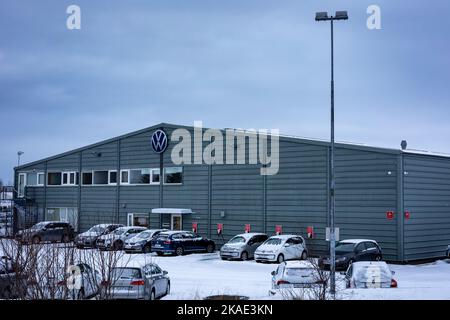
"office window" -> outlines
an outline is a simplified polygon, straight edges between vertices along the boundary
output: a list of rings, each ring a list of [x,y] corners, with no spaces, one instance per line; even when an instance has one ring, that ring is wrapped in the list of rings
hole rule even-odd
[[[121,170],[121,181],[120,179],[121,184],[129,184],[129,170]]]
[[[47,177],[48,179],[47,184],[50,186],[54,186],[63,184],[62,183],[62,173],[60,172],[49,172]]]
[[[96,185],[104,185],[108,184],[108,171],[94,171],[93,184]]]
[[[36,186],[37,184],[37,173],[33,173],[35,172],[31,173],[27,173],[27,177],[26,179],[27,183],[27,186]]]
[[[113,170],[111,171],[109,171],[109,184],[117,184],[117,171]]]
[[[182,171],[183,173],[182,167],[169,167],[164,169],[164,183],[167,184],[181,184],[182,182]]]
[[[85,185],[92,185],[93,176],[92,172],[83,172],[82,175],[82,184]]]
[[[151,184],[159,184],[160,182],[160,169],[152,169],[151,172]]]
[[[37,185],[42,186],[44,185],[45,181],[45,174],[41,172],[42,173],[38,173],[37,176]]]
[[[77,177],[77,173],[75,172],[63,172],[62,175],[62,185],[76,185],[78,181]]]
[[[132,169],[134,170],[130,170],[130,184],[149,184],[150,182],[150,169]]]

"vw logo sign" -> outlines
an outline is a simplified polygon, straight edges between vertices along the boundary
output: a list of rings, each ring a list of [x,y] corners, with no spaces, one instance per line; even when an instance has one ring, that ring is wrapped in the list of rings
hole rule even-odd
[[[153,150],[157,153],[162,153],[166,150],[168,145],[168,141],[166,133],[163,130],[159,129],[153,133],[151,140]]]

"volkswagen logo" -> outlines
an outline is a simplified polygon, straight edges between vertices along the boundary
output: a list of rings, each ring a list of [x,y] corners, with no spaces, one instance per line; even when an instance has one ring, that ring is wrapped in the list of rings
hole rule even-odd
[[[163,130],[159,129],[153,133],[151,140],[153,150],[157,153],[162,153],[166,150],[168,145],[168,141],[166,133]]]

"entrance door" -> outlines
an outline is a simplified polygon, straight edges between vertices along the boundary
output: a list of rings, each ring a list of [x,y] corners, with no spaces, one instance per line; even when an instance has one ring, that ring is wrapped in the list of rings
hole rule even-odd
[[[182,216],[180,215],[176,215],[172,214],[171,217],[171,230],[179,231],[182,230]]]
[[[25,196],[25,191],[26,179],[26,175],[25,173],[21,173],[19,174],[18,183],[18,197],[21,198]]]

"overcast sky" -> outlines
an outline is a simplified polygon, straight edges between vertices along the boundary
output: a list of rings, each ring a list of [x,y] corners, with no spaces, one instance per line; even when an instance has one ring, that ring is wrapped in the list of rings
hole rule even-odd
[[[341,1],[333,0],[216,0],[68,1],[2,0],[0,12],[0,99],[2,138],[0,144],[0,177],[5,183],[11,180],[13,167],[17,162],[17,150],[23,150],[22,164],[162,122],[189,125],[201,119],[206,127],[278,128],[283,134],[329,139],[329,24],[314,22],[315,11],[348,9],[350,20],[335,25],[336,139],[398,149],[402,139],[407,139],[410,148],[450,153],[450,39],[450,19],[445,18],[450,11],[449,0],[422,1],[364,0]],[[370,30],[366,27],[367,7],[373,3],[381,7],[382,30]],[[71,3],[81,6],[81,30],[68,30],[66,9]]]

